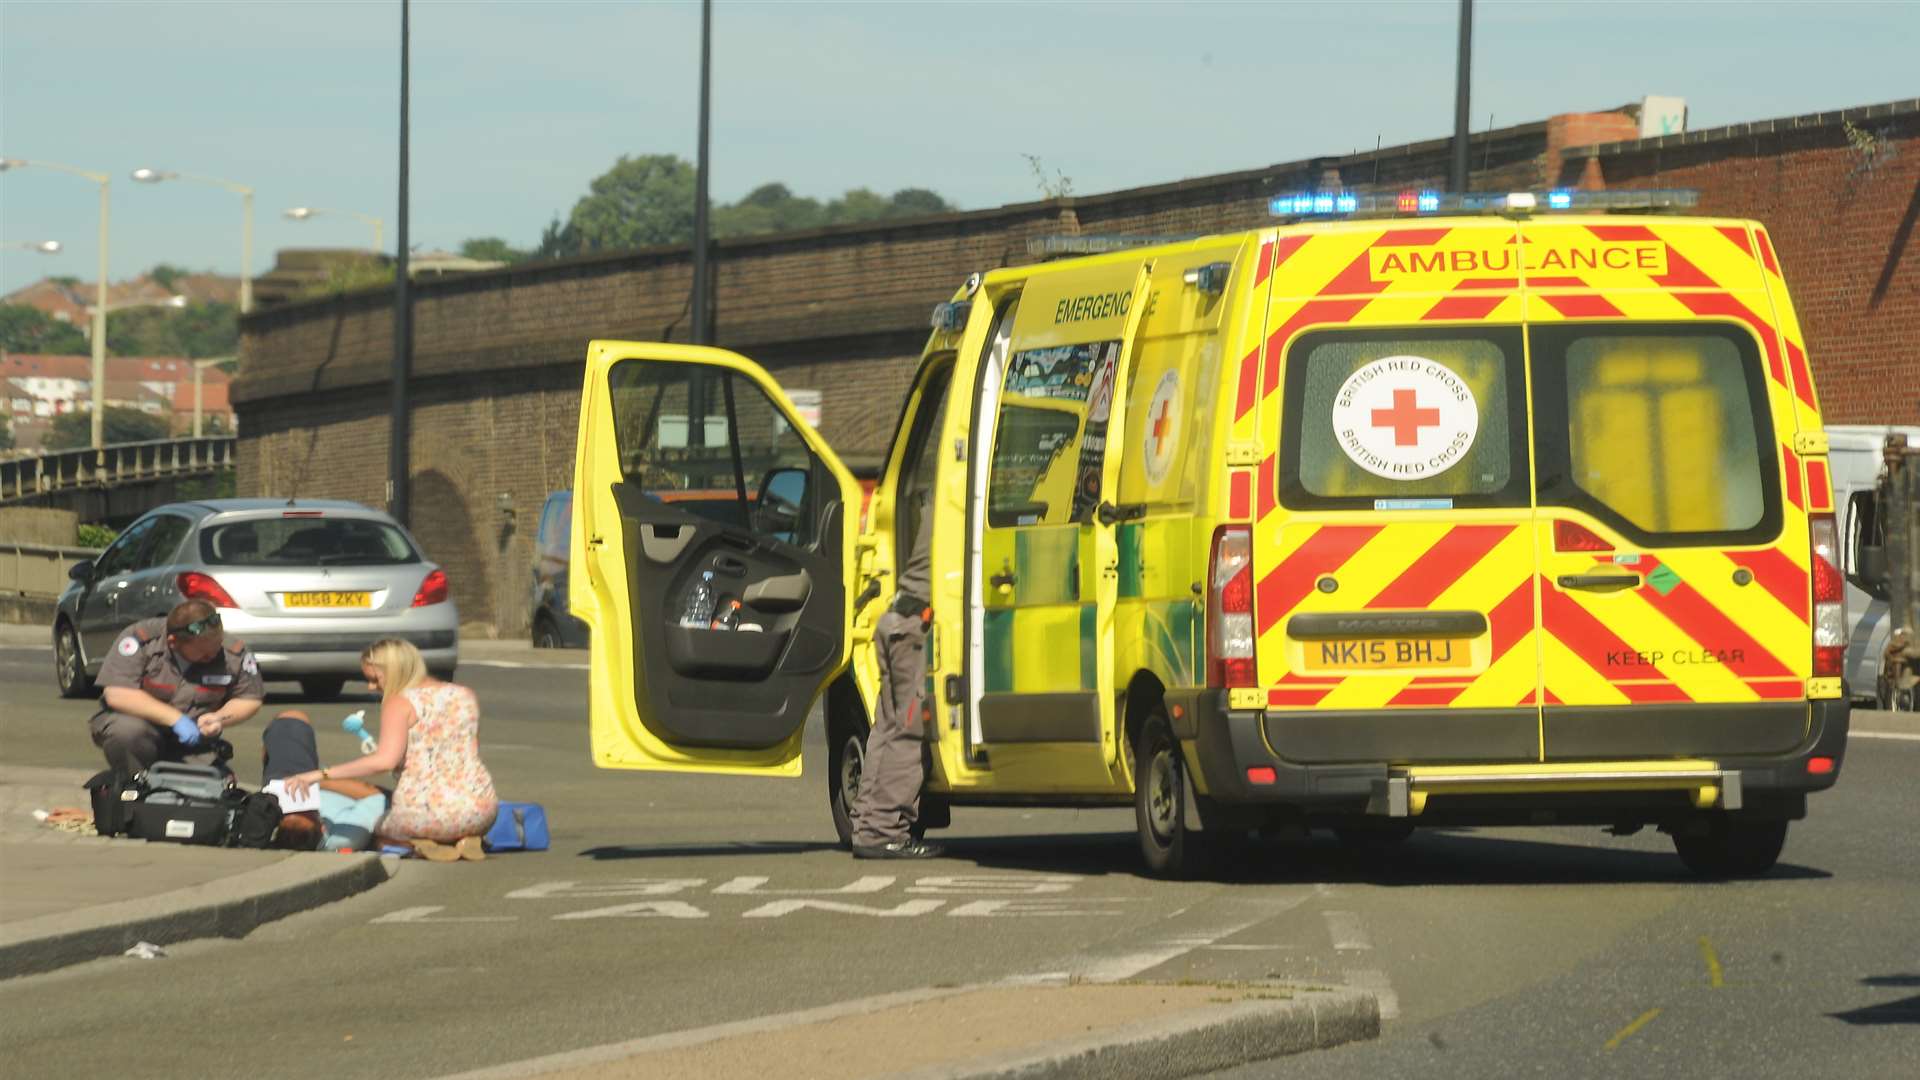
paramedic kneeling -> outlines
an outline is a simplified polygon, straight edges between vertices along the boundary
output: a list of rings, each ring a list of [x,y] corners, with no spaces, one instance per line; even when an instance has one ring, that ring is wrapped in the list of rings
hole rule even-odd
[[[875,631],[881,682],[875,721],[866,741],[859,792],[852,813],[852,855],[864,859],[916,859],[938,857],[944,849],[911,835],[926,774],[924,741],[930,721],[923,704],[926,629],[931,613],[927,598],[930,587],[930,525],[923,507],[912,550],[891,606],[878,620]]]
[[[167,616],[139,621],[122,632],[102,666],[97,680],[103,688],[102,707],[90,720],[90,732],[116,776],[124,781],[160,760],[178,761],[230,727],[249,719],[262,705],[265,690],[253,655],[241,642],[226,643],[217,611],[203,600],[188,600],[174,607]]]

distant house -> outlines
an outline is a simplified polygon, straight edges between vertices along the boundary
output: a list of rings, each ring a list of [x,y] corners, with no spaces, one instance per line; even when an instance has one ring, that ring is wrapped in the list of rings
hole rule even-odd
[[[147,303],[159,303],[179,294],[192,303],[212,302],[237,303],[239,278],[203,273],[184,273],[169,277],[165,284],[145,273],[126,282],[108,283],[108,303],[110,308]],[[98,299],[94,282],[69,279],[44,278],[0,297],[0,303],[35,307],[58,321],[72,325],[90,335],[92,318],[90,308]]]
[[[0,355],[0,384],[5,386],[6,414],[15,421],[17,442],[22,419],[48,420],[69,411],[87,411],[91,406],[91,363],[89,357],[17,353]],[[193,409],[194,361],[176,357],[108,357],[105,396],[108,405],[134,408],[149,414],[166,417],[176,432],[190,432]],[[207,364],[201,371],[203,418],[216,416],[220,431],[233,432],[234,424],[228,390],[231,376],[217,365]],[[203,422],[203,431],[214,425]]]

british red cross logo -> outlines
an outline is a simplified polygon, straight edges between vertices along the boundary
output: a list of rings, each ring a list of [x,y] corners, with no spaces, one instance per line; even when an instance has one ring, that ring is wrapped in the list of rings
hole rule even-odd
[[[1392,408],[1377,408],[1372,410],[1372,425],[1377,428],[1393,428],[1395,446],[1417,446],[1420,428],[1439,425],[1441,418],[1438,408],[1417,408],[1416,391],[1412,389],[1394,389]]]
[[[1158,403],[1151,421],[1151,436],[1156,446],[1165,438],[1171,423],[1170,412],[1172,404],[1171,399],[1162,398]]]

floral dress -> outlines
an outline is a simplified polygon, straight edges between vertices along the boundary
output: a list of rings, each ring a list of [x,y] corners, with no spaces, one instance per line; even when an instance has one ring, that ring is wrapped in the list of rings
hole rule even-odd
[[[485,834],[497,815],[498,803],[493,780],[478,756],[478,704],[472,689],[449,683],[411,688],[404,693],[417,717],[408,730],[407,746],[389,812],[377,828],[380,835],[404,839],[427,839],[450,843],[466,836]]]

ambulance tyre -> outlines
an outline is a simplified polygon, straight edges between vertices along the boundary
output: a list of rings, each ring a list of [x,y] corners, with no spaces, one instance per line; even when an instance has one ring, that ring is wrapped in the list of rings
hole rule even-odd
[[[830,720],[828,734],[829,765],[827,771],[830,811],[840,847],[850,850],[853,834],[852,810],[857,797],[862,773],[867,726],[864,720],[839,715]]]
[[[1755,820],[1723,814],[1708,819],[1706,830],[1695,833],[1677,828],[1672,835],[1676,850],[1685,865],[1697,876],[1712,879],[1758,877],[1774,867],[1783,848],[1789,824],[1786,820]]]
[[[1145,865],[1151,876],[1171,878],[1190,877],[1206,869],[1208,849],[1204,833],[1186,828],[1188,787],[1185,775],[1186,765],[1162,704],[1156,703],[1140,727],[1132,750],[1137,832]]]

